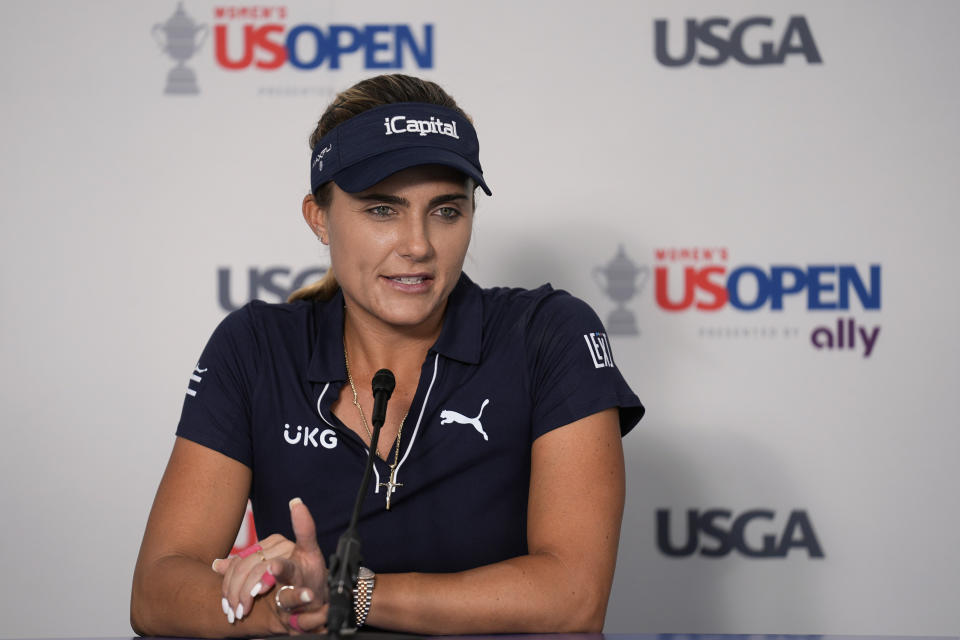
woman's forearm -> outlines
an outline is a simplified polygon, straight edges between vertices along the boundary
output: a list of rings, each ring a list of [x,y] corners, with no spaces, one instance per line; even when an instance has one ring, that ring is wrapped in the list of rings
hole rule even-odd
[[[167,556],[154,561],[150,567],[138,567],[134,577],[131,602],[131,625],[138,634],[152,636],[227,637],[274,635],[285,632],[271,611],[272,604],[263,597],[256,600],[251,611],[245,613],[242,619],[230,624],[222,607],[222,576],[214,572],[208,564],[186,556]],[[272,597],[272,592],[265,597]]]
[[[131,625],[138,634],[198,637],[220,637],[270,634],[269,603],[259,603],[238,622],[230,624],[222,606],[223,576],[212,570],[210,563],[214,557],[229,550],[245,510],[251,475],[249,468],[217,452],[182,438],[177,438],[148,520],[134,574],[131,595]]]
[[[616,409],[611,408],[546,434],[533,443],[527,537],[530,554],[455,574],[401,574],[378,576],[367,620],[372,626],[417,633],[451,634],[579,632],[599,632],[602,628],[614,573],[625,490],[623,457]]]
[[[598,632],[602,629],[610,588],[610,580],[604,576],[580,577],[556,555],[542,553],[519,557],[463,572],[450,574],[426,574],[414,573],[378,575],[367,623],[372,626],[399,631],[432,634],[460,634],[546,632]]]

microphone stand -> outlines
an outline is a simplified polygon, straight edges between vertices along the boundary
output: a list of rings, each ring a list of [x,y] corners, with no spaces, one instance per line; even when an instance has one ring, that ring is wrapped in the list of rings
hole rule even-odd
[[[387,402],[395,386],[394,376],[389,370],[381,369],[375,375],[373,380],[374,396],[374,407],[371,418],[372,428],[371,440],[367,462],[348,527],[338,540],[337,549],[329,560],[328,584],[330,597],[327,624],[328,634],[332,637],[355,633],[356,629],[352,627],[354,603],[354,590],[357,584],[359,569],[362,560],[360,539],[357,529],[357,523],[362,503],[365,498],[373,468],[374,458],[381,429],[385,420]]]

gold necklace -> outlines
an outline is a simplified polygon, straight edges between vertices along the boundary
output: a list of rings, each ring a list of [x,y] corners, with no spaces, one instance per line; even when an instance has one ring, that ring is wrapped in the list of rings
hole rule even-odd
[[[389,464],[390,474],[388,482],[384,483],[379,483],[377,486],[385,487],[387,491],[386,500],[386,509],[390,511],[392,493],[403,484],[395,482],[396,470],[398,463],[402,430],[406,418],[409,411],[409,408],[404,414],[401,420],[396,439],[393,464]],[[353,403],[359,413],[362,425],[371,441],[372,441],[372,433],[368,425],[361,406],[358,400],[358,394],[350,371],[350,367],[345,342],[344,344],[344,354],[346,371],[348,379],[353,395]],[[385,459],[379,451],[375,451],[378,456]]]

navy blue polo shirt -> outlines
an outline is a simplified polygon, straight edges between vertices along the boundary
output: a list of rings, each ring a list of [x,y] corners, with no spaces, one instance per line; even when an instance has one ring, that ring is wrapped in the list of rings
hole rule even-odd
[[[391,510],[384,509],[389,466],[378,457],[359,523],[365,565],[377,572],[457,572],[527,553],[526,518],[532,441],[545,433],[612,406],[620,407],[621,433],[627,433],[645,411],[618,371],[601,321],[585,302],[545,285],[535,290],[498,288],[482,289],[463,274],[450,296],[440,336],[423,363],[419,383],[402,432],[396,482],[403,484],[391,496]],[[314,514],[320,548],[328,557],[347,524],[368,454],[366,445],[330,411],[346,380],[343,350],[343,298],[340,292],[331,301],[272,304],[255,301],[228,315],[214,332],[191,377],[177,434],[222,453],[252,468],[251,498],[258,538],[277,532],[293,540],[287,501],[299,495]]]

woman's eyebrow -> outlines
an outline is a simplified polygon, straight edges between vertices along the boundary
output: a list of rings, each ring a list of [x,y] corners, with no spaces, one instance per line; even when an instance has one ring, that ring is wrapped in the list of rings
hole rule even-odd
[[[451,194],[445,194],[437,196],[431,199],[428,204],[431,207],[444,202],[450,202],[460,200],[467,200],[467,195],[463,193],[453,193]]]
[[[388,203],[406,207],[410,206],[410,202],[405,198],[396,195],[372,193],[360,194],[354,196],[356,199],[364,201],[374,201]],[[449,202],[467,199],[467,195],[463,193],[452,193],[450,194],[444,194],[436,196],[430,199],[428,206],[432,207],[444,202]]]
[[[405,206],[409,206],[409,202],[407,199],[393,195],[373,193],[366,194],[359,194],[352,196],[356,199],[366,201],[376,201]]]

